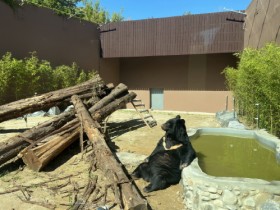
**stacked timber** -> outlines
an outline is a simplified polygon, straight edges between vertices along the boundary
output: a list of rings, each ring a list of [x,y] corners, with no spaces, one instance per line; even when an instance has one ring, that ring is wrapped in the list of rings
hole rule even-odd
[[[121,207],[125,209],[147,209],[147,202],[141,195],[122,169],[122,165],[118,162],[108,146],[102,133],[100,123],[108,116],[117,110],[123,108],[135,98],[136,94],[132,92],[128,92],[128,88],[124,84],[120,84],[115,87],[111,84],[105,85],[99,76],[82,84],[33,97],[21,100],[0,106],[0,122],[22,116],[29,113],[59,105],[61,103],[70,103],[74,104],[75,109],[60,114],[52,119],[34,127],[22,133],[7,140],[6,142],[0,143],[0,166],[15,158],[22,158],[25,164],[31,169],[37,171],[41,170],[75,141],[79,140],[85,131],[93,147],[93,152],[97,168],[101,169],[106,175],[110,183],[114,187],[116,199]]]

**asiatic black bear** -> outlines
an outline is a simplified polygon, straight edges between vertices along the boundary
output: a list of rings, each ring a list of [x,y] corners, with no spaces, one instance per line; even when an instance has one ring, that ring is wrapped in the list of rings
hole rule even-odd
[[[136,178],[142,178],[146,181],[151,183],[144,188],[144,192],[149,192],[165,188],[173,184],[177,184],[181,178],[181,173],[182,169],[190,164],[196,157],[196,153],[191,144],[188,137],[185,124],[185,120],[178,115],[176,117],[169,120],[160,127],[165,131],[165,135],[161,138],[156,147],[150,156],[133,171],[132,176]]]

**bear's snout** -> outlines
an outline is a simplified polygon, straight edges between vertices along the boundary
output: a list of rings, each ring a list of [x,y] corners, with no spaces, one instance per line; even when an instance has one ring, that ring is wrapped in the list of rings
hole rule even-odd
[[[167,131],[168,131],[169,127],[167,123],[165,123],[161,125],[162,130]]]

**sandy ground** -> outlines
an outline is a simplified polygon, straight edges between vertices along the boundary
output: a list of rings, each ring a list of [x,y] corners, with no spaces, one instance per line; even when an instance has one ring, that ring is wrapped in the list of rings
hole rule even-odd
[[[76,198],[83,192],[90,177],[98,176],[97,188],[94,194],[91,198],[93,202],[87,209],[96,209],[96,207],[104,205],[111,206],[114,200],[112,192],[108,191],[108,195],[105,202],[101,194],[105,192],[104,186],[108,183],[103,173],[97,170],[96,172],[89,172],[91,148],[81,154],[78,142],[68,148],[54,160],[41,172],[35,172],[24,166],[21,160],[11,163],[5,166],[0,167],[0,209],[13,209],[17,210],[36,209],[68,209]],[[138,114],[134,111],[128,110],[119,110],[111,115],[107,123],[107,131],[111,141],[110,146],[118,152],[128,152],[137,155],[149,155],[157,143],[164,133],[159,126],[167,120],[174,117],[179,113],[186,121],[187,129],[203,127],[220,127],[213,114],[169,112],[151,112],[159,125],[151,129],[144,124],[140,119]],[[171,209],[178,210],[183,209],[181,185],[177,184],[166,189],[150,193],[144,193],[142,189],[148,184],[142,180],[137,180],[136,185],[147,200],[151,208],[155,210],[167,210]],[[6,121],[0,124],[0,141],[5,141],[12,136],[51,118],[49,117],[33,117],[28,119],[27,125],[23,119]],[[137,166],[134,165],[127,165],[127,171],[130,172]],[[120,209],[116,206],[111,209]],[[97,195],[98,190],[100,191]]]

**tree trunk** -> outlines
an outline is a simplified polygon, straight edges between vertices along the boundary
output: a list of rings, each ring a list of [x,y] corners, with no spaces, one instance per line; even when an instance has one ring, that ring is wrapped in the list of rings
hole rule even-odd
[[[50,120],[36,126],[22,133],[8,139],[7,141],[0,144],[0,166],[4,163],[17,156],[18,153],[23,149],[32,143],[34,143],[38,140],[41,139],[50,133],[51,133],[57,129],[58,129],[67,123],[75,118],[74,111],[69,111],[71,112],[63,113]]]
[[[35,171],[39,171],[44,167],[52,160],[57,156],[65,149],[69,146],[76,140],[77,140],[79,136],[79,132],[76,130],[80,130],[79,129],[78,125],[76,128],[70,128],[70,129],[60,133],[50,136],[43,140],[47,142],[43,144],[34,148],[30,148],[28,147],[19,153],[19,155],[23,160],[26,165],[31,169]]]
[[[68,129],[63,127],[66,123],[70,127],[74,127],[80,122],[76,119],[73,111],[69,112],[60,114],[53,119],[49,121],[45,122],[26,131],[16,136],[12,137],[4,143],[0,143],[0,165],[15,157],[19,152],[32,143],[37,142],[41,140],[45,137],[57,133],[63,132],[63,130]],[[124,84],[120,84],[115,88],[114,88],[108,96],[106,96],[94,105],[90,110],[93,112],[102,107],[101,105],[106,106],[98,111],[99,115],[94,118],[99,121],[105,118],[113,112],[118,109],[125,104],[133,100],[136,96],[134,93],[126,95],[121,98],[116,100],[115,103],[110,104],[114,99],[127,92],[127,88]],[[108,108],[108,104],[110,105]]]
[[[78,85],[71,87],[50,92],[42,95],[24,99],[20,100],[4,105],[0,106],[0,123],[7,120],[22,116],[26,114],[30,113],[44,109],[50,108],[57,105],[61,102],[75,94],[83,94],[87,92],[93,91],[94,88],[102,84],[100,76]]]
[[[121,164],[117,161],[106,143],[104,137],[97,128],[100,127],[98,123],[92,119],[90,115],[77,95],[71,96],[71,98],[78,116],[90,141],[92,142],[95,156],[97,161],[97,167],[103,171],[109,179],[113,185],[115,182],[120,188],[122,201],[125,208],[130,210],[137,209],[147,209],[147,201],[141,197],[136,188],[130,181],[124,172]]]

